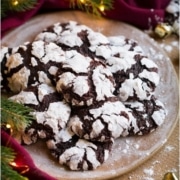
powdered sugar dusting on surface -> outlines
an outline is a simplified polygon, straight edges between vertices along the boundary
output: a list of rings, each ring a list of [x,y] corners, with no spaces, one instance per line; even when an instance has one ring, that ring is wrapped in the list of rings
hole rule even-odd
[[[172,152],[170,151],[174,150],[175,147],[174,147],[170,145],[166,145],[164,151],[167,152]]]
[[[154,170],[151,168],[149,169],[144,169],[143,172],[147,175],[152,176],[154,174]]]
[[[172,41],[171,43],[167,44],[163,43],[165,42],[160,43],[160,46],[163,50],[164,48],[164,51],[168,53],[172,53],[174,49],[178,49],[179,45],[178,41]]]
[[[128,178],[130,180],[138,179],[143,180],[156,180],[156,177],[163,177],[166,172],[171,172],[177,174],[178,170],[178,167],[174,167],[174,165],[171,166],[173,166],[172,168],[168,168],[168,164],[162,164],[168,155],[169,156],[173,155],[173,154],[176,149],[176,147],[171,145],[171,142],[169,142],[163,146],[163,150],[160,152],[159,152],[157,156],[160,156],[157,158],[161,160],[157,160],[154,157],[152,161],[151,159],[149,165],[144,167],[142,164],[138,169],[142,170],[143,174],[142,173],[141,177],[137,174],[139,173],[134,173],[137,171],[130,173],[130,174]],[[166,169],[165,173],[164,171],[164,168],[162,167],[163,165]],[[128,142],[127,140],[126,142]]]
[[[164,49],[168,52],[171,52],[173,48],[171,47],[173,46],[167,45],[163,47],[165,48]]]

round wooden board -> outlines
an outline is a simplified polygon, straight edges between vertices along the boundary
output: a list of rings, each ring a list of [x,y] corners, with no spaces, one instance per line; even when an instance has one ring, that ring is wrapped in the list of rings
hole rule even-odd
[[[162,146],[167,140],[176,125],[179,107],[178,96],[178,84],[176,74],[170,60],[161,48],[157,45],[155,41],[141,31],[131,26],[124,23],[105,19],[98,19],[81,12],[75,11],[64,11],[62,12],[57,12],[48,14],[44,14],[37,16],[19,27],[8,33],[2,40],[2,44],[11,47],[17,46],[27,41],[32,41],[36,35],[48,26],[58,22],[66,22],[70,20],[73,20],[91,27],[93,30],[98,31],[108,36],[124,35],[125,37],[137,40],[138,42],[149,57],[158,65],[161,78],[160,83],[155,92],[156,97],[164,103],[168,113],[166,118],[164,124],[151,134],[145,136],[120,138],[116,140],[109,158],[102,166],[93,171],[76,172],[68,170],[64,167],[58,164],[56,160],[52,158],[44,142],[39,141],[38,143],[25,147],[32,157],[37,167],[58,179],[69,180],[106,179],[114,177],[124,174],[141,164],[149,158],[162,147]]]

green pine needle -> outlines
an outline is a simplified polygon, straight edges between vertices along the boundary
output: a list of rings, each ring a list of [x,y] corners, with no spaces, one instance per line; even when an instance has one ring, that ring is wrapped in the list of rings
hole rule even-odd
[[[1,160],[0,158],[1,164],[1,178],[4,180],[28,180],[28,178],[22,176],[14,170],[12,168],[9,164],[14,161],[16,153],[10,148],[2,146],[1,147]]]
[[[35,118],[29,113],[32,112],[32,109],[23,105],[12,101],[8,99],[2,97],[1,100],[1,125],[3,125],[10,124],[13,131],[23,131],[31,122]]]
[[[15,153],[16,154],[12,149],[7,147],[1,146],[1,162],[5,164],[9,164],[9,163],[14,161],[15,157]]]
[[[113,9],[113,0],[84,0],[84,2],[83,2],[79,0],[70,0],[70,7],[75,8],[77,4],[77,6],[78,8],[88,13],[88,14],[92,14],[99,17],[103,14],[105,14],[105,12],[104,11],[109,10],[112,9]],[[100,7],[102,5],[104,6],[104,10],[103,12],[102,10],[101,12]]]
[[[8,12],[24,12],[24,11],[32,9],[37,3],[37,0],[2,0],[1,3],[1,17],[5,17]]]
[[[5,17],[6,16],[6,12],[8,8],[8,3],[4,0],[2,0],[1,3],[1,17]]]
[[[19,2],[17,3],[19,4],[15,5],[11,3],[9,3],[9,6],[10,10],[14,11],[21,12],[31,9],[36,5],[37,1],[38,0],[16,0]],[[11,1],[13,0],[9,0]]]

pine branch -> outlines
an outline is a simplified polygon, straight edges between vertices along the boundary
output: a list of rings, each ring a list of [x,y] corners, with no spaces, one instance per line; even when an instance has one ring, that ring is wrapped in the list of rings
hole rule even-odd
[[[77,4],[77,6],[78,8],[88,13],[88,14],[92,14],[99,17],[100,16],[105,13],[104,11],[108,10],[113,9],[113,0],[70,0],[70,7],[75,8]]]
[[[1,178],[5,180],[28,180],[28,178],[22,176],[15,171],[14,171],[10,165],[10,163],[14,161],[16,153],[10,148],[2,146],[1,147],[1,160],[0,158],[1,162]]]
[[[1,162],[5,164],[9,164],[11,161],[12,163],[15,158],[15,154],[16,154],[12,149],[7,147],[1,146]]]
[[[37,0],[2,0],[1,3],[1,17],[5,17],[8,11],[9,12],[24,12],[24,11],[32,9],[37,3]]]
[[[4,0],[2,0],[1,3],[1,17],[5,17],[8,7],[8,3]]]
[[[29,124],[30,126],[31,121],[34,120],[34,117],[29,113],[32,112],[32,109],[23,105],[12,101],[8,99],[6,99],[2,97],[1,100],[1,125],[3,125],[10,124],[13,131],[23,131]]]
[[[17,0],[13,2],[19,2],[17,4],[13,3],[9,3],[10,10],[17,11],[17,12],[21,12],[31,9],[36,5],[37,1],[38,0]]]

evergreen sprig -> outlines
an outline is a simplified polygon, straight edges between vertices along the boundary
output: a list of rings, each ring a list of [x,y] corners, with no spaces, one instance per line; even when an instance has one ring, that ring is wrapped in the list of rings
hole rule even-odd
[[[103,14],[105,14],[105,11],[108,10],[113,9],[113,0],[70,0],[70,6],[73,8],[77,7],[76,6],[80,9],[88,13],[88,14],[92,14],[99,17]],[[104,10],[102,12],[100,8],[100,7],[103,6]]]
[[[23,131],[31,122],[35,118],[29,113],[32,112],[32,109],[21,104],[14,102],[11,100],[7,99],[3,97],[1,99],[1,125],[3,125],[10,124],[13,131]]]
[[[17,172],[11,168],[13,167],[10,166],[10,162],[11,163],[14,161],[16,154],[12,149],[7,147],[1,146],[1,160],[0,158],[1,162],[1,178],[4,180],[28,180],[28,178],[22,176]]]
[[[8,12],[21,12],[32,9],[37,3],[37,0],[1,0],[1,16],[2,18],[6,16]]]
[[[109,10],[113,8],[113,1],[115,0],[69,0],[70,6],[71,7],[75,8],[76,6],[80,9],[90,14],[96,15],[97,16],[101,16],[101,14],[105,14],[105,10]],[[6,16],[8,12],[23,12],[31,9],[38,3],[38,0],[1,0],[1,18],[7,17]],[[101,7],[102,5],[104,9],[103,12],[100,7]],[[67,2],[68,4],[68,1]]]

